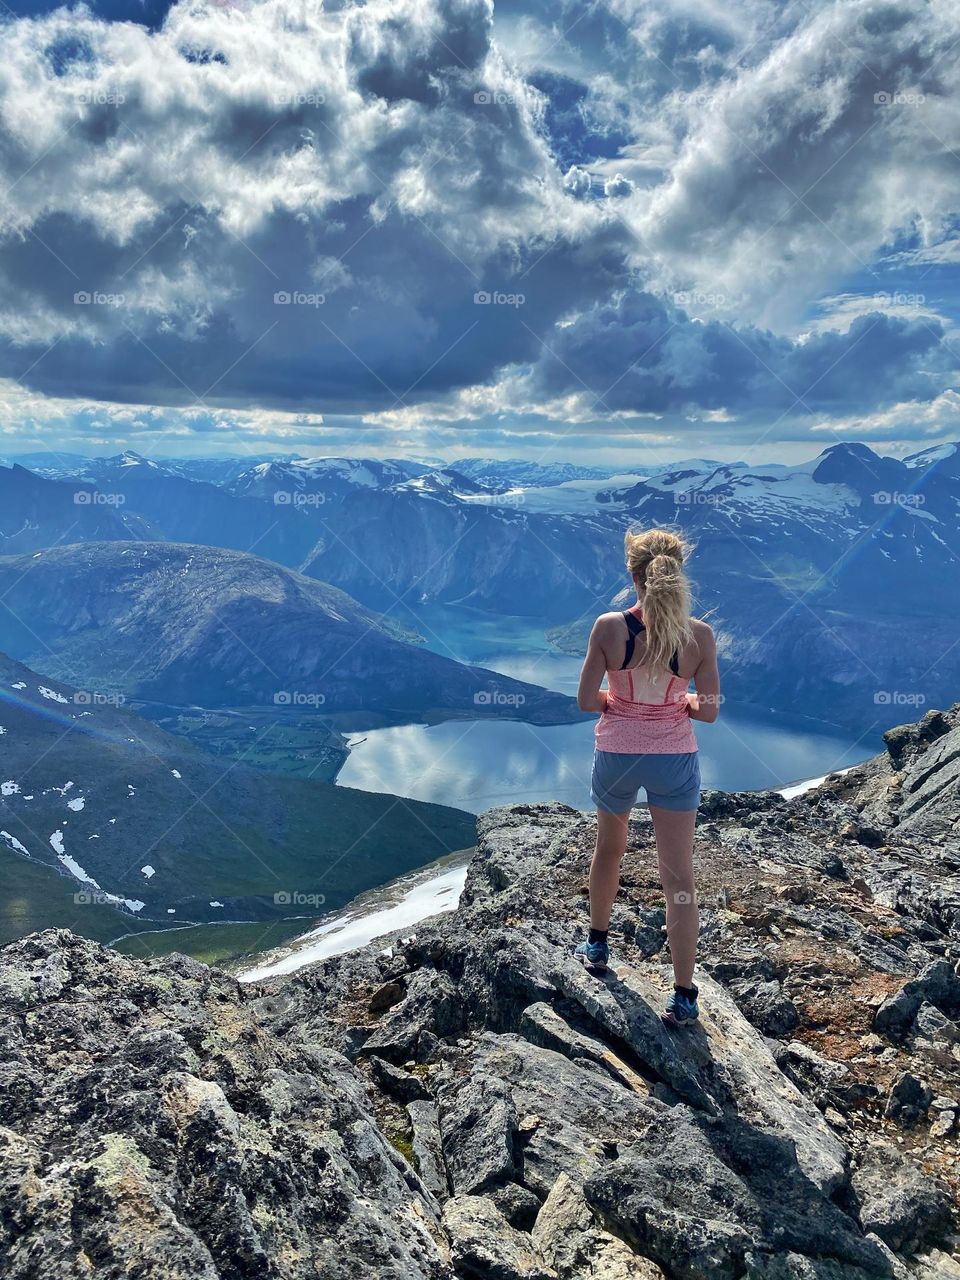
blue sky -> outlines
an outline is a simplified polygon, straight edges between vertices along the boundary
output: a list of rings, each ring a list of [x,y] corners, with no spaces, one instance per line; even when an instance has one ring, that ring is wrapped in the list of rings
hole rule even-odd
[[[129,446],[149,454],[296,452],[554,457],[613,462],[695,455],[790,460],[852,438],[896,454],[960,436],[958,277],[960,266],[960,12],[952,2],[611,0],[606,4],[470,0],[379,0],[351,5],[300,0],[227,0],[169,5],[105,0],[87,7],[15,4],[1,25],[0,454],[44,448],[96,453]]]

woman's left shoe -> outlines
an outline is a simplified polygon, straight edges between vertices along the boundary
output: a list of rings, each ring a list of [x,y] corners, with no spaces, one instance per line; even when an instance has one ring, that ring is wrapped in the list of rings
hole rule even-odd
[[[590,972],[596,974],[606,973],[609,963],[609,949],[606,941],[596,942],[585,941],[577,946],[574,951],[574,955],[584,966]]]

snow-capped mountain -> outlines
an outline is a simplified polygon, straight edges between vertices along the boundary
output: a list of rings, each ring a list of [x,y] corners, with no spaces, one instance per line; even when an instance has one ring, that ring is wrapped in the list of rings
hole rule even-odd
[[[935,468],[938,472],[947,473],[955,475],[960,473],[960,443],[951,442],[930,448],[908,456],[904,461],[906,465],[914,468],[925,467]]]
[[[592,466],[560,461],[549,462],[518,459],[505,460],[484,458],[466,458],[450,465],[459,473],[496,490],[521,488],[525,489],[558,486],[570,481],[606,481],[623,474],[628,469],[617,466]],[[669,464],[640,464],[631,469],[634,474],[654,474]],[[692,460],[684,465],[702,469],[717,466],[716,461]]]
[[[517,486],[529,487],[558,485],[571,480],[591,480],[602,481],[619,469],[590,466],[566,462],[554,462],[550,463],[515,459],[505,460],[485,458],[467,458],[459,460],[451,465],[458,473],[496,490],[511,489]]]
[[[355,489],[382,488],[401,483],[430,469],[419,464],[402,460],[380,460],[330,457],[324,458],[285,459],[261,463],[243,472],[228,485],[230,491],[240,496],[262,498],[279,505],[296,500],[297,495],[309,496],[315,506],[346,496]]]

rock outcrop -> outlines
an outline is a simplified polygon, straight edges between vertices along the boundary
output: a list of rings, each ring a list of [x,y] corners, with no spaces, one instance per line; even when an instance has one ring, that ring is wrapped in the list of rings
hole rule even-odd
[[[601,980],[572,961],[569,945],[586,923],[585,879],[595,829],[592,818],[558,805],[516,806],[487,814],[458,911],[254,990],[184,958],[139,963],[62,932],[35,935],[0,952],[3,1064],[0,1070],[0,1272],[11,1277],[349,1277],[523,1280],[855,1280],[957,1277],[958,1113],[960,1109],[960,716],[957,709],[887,735],[888,753],[789,801],[774,793],[704,796],[696,856],[702,921],[700,1026],[670,1033],[656,1015],[671,982],[650,819],[636,810],[612,932],[614,970]]]

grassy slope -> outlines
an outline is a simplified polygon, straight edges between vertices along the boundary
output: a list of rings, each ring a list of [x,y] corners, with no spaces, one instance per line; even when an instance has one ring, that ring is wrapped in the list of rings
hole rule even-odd
[[[88,937],[105,942],[128,929],[138,929],[146,926],[108,906],[75,903],[74,895],[79,886],[73,881],[42,864],[32,862],[0,846],[0,944],[5,944],[29,933],[51,927],[69,928]]]
[[[310,919],[343,905],[359,893],[475,842],[475,819],[464,811],[254,770],[216,760],[126,711],[96,704],[76,704],[69,687],[0,656],[0,776],[15,788],[0,799],[0,859],[0,934],[6,940],[49,925],[62,925],[99,939],[191,922],[251,921],[236,946],[247,951],[272,923],[285,935],[303,930]],[[107,903],[74,903],[80,882],[62,874],[53,851],[62,846],[106,892],[143,900],[145,907],[138,916],[120,912]],[[34,861],[6,847],[12,839],[21,842]],[[140,870],[148,862],[155,872],[148,880]],[[264,946],[283,939],[270,933]]]
[[[0,946],[48,927],[66,928],[104,943],[116,941],[117,950],[140,957],[180,951],[210,963],[221,963],[276,946],[310,929],[311,919],[297,919],[241,924],[210,925],[191,928],[172,928],[156,933],[157,922],[139,921],[106,905],[78,904],[74,901],[75,883],[47,866],[29,861],[0,847]]]

